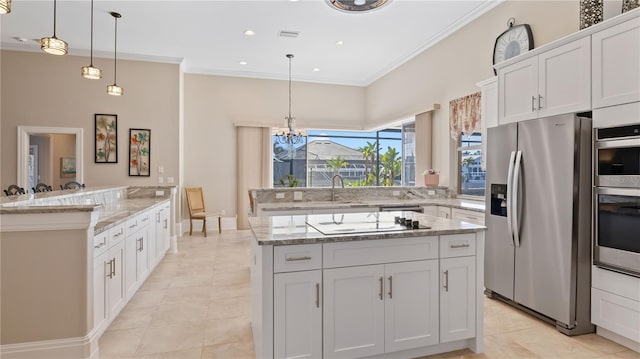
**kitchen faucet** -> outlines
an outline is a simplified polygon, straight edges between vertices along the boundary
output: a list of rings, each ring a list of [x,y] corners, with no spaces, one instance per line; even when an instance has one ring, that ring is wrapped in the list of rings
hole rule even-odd
[[[335,181],[336,177],[340,180],[341,186],[343,189],[344,187],[344,181],[342,176],[338,174],[335,174],[332,178],[332,186],[331,201],[334,202],[335,200]]]

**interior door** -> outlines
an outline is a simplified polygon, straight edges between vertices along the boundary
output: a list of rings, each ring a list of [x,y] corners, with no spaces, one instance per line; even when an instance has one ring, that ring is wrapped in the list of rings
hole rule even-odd
[[[511,153],[516,150],[518,129],[517,124],[514,123],[488,129],[487,145],[486,198],[485,224],[487,228],[485,248],[485,288],[513,300],[514,270],[514,249],[513,240],[508,227],[507,217],[492,213],[491,204],[497,205],[496,212],[500,211],[502,205],[506,205],[506,198],[492,200],[492,187],[501,187],[506,188]]]
[[[575,299],[575,283],[572,279],[576,270],[573,236],[574,176],[574,149],[577,118],[573,115],[565,115],[519,123],[518,150],[522,151],[522,161],[518,197],[519,208],[520,246],[516,248],[514,300],[519,303],[565,324],[572,323]]]

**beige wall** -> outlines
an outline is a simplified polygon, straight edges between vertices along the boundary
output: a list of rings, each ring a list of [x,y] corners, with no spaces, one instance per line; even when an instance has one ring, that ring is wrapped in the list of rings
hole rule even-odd
[[[52,160],[53,170],[53,182],[49,183],[55,189],[59,189],[60,186],[70,181],[76,181],[76,177],[61,177],[61,158],[75,158],[75,150],[76,136],[68,134],[53,134],[51,137],[51,142],[53,153]]]
[[[173,176],[179,182],[178,123],[179,65],[132,61],[118,61],[118,84],[124,88],[125,96],[119,97],[106,95],[106,86],[113,81],[113,60],[94,58],[94,64],[103,70],[103,80],[88,80],[80,77],[80,68],[88,64],[88,58],[75,56],[54,56],[43,53],[1,51],[1,117],[2,175],[0,186],[4,188],[17,181],[16,168],[17,125],[35,126],[69,127],[84,128],[84,182],[89,186],[120,185],[154,185],[158,183],[157,165],[164,165],[166,176]],[[118,164],[94,164],[94,117],[95,113],[118,114]],[[151,128],[151,177],[128,177],[128,145],[129,128]],[[60,158],[53,158],[55,164]]]
[[[284,126],[284,119],[288,111],[288,89],[286,81],[242,78],[189,74],[185,74],[184,111],[184,186],[203,186],[207,209],[212,212],[226,211],[228,217],[237,213],[236,204],[237,174],[236,129],[234,124],[262,126]],[[364,119],[365,88],[361,87],[294,82],[292,88],[292,115],[296,118],[297,126],[303,128],[363,129]]]
[[[513,16],[518,24],[528,23],[532,29],[535,47],[538,47],[579,30],[579,1],[507,1],[393,71],[370,85],[366,93],[367,126],[374,127],[396,119],[423,112],[431,107],[435,102],[441,104],[441,110],[435,111],[433,133],[433,167],[441,172],[440,185],[455,186],[455,168],[450,154],[453,144],[448,133],[448,104],[450,100],[479,91],[475,84],[494,75],[492,69],[492,55],[495,38],[506,29],[507,20]],[[416,168],[416,173],[421,173],[425,168]],[[418,142],[420,135],[416,134]]]

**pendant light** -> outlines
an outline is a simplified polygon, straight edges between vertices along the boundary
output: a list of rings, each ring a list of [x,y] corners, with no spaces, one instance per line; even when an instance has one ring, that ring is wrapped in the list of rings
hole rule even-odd
[[[93,66],[93,30],[94,8],[93,6],[95,1],[91,0],[91,27],[90,34],[91,32],[90,62],[90,66],[83,66],[81,69],[81,74],[84,78],[91,79],[98,79],[102,78],[102,73],[101,69]]]
[[[45,37],[40,40],[42,50],[50,54],[57,55],[63,55],[67,54],[68,50],[68,44],[64,41],[56,37],[56,0],[54,0],[54,29],[52,37]]]
[[[6,14],[11,12],[11,0],[0,0],[0,14]]]
[[[116,79],[117,75],[117,21],[122,15],[116,12],[109,13],[114,17],[115,21],[114,52],[114,81],[113,85],[107,85],[107,93],[110,95],[119,96],[123,96],[123,88],[117,85]]]
[[[286,56],[289,60],[289,111],[287,117],[285,117],[287,129],[275,134],[275,138],[278,142],[282,144],[286,144],[290,146],[290,148],[295,144],[300,143],[304,136],[304,132],[297,132],[295,129],[295,118],[291,114],[291,93],[292,95],[291,86],[291,61],[294,56],[293,54],[287,54]]]

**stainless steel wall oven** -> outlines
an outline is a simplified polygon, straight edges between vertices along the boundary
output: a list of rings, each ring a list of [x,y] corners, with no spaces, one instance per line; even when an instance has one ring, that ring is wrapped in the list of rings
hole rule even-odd
[[[593,259],[595,265],[640,277],[640,124],[627,126],[596,129],[594,139],[594,186],[594,244]]]

